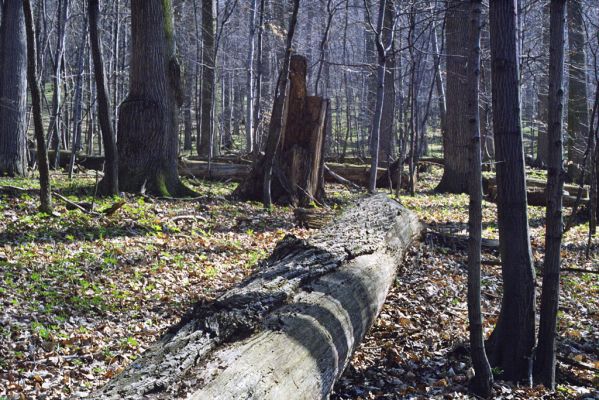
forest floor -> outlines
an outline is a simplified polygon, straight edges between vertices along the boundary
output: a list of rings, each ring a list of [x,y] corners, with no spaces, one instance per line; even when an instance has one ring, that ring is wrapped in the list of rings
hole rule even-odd
[[[38,214],[35,179],[0,179],[0,240],[0,399],[52,399],[84,397],[120,371],[150,345],[196,301],[210,301],[252,273],[287,232],[303,238],[315,232],[295,227],[292,208],[278,207],[266,212],[259,203],[243,203],[226,199],[236,185],[189,181],[202,197],[189,201],[130,196],[123,198],[94,199],[94,176],[80,177],[70,182],[65,176],[54,175],[55,189],[71,201],[93,203],[96,210],[104,210],[122,199],[127,203],[115,212],[99,215],[65,208],[66,203],[56,199],[56,216]],[[335,389],[332,399],[417,398],[468,398],[466,384],[470,366],[467,354],[466,253],[464,242],[446,236],[466,233],[468,198],[464,195],[439,195],[431,192],[441,173],[436,169],[420,176],[418,195],[400,199],[430,226],[424,242],[411,247],[382,312]],[[497,381],[495,388],[497,397],[518,399],[533,398],[598,398],[599,374],[599,279],[597,274],[565,272],[562,279],[562,299],[559,316],[559,385],[555,393]],[[598,271],[599,264],[599,239],[593,239],[590,259],[584,257],[588,224],[575,225],[564,238],[564,267]],[[501,299],[500,267],[486,264],[483,268],[483,306],[486,334],[492,329]],[[543,262],[544,210],[538,206],[529,208],[533,250],[537,269]],[[497,239],[494,204],[484,201],[484,238]],[[335,208],[341,208],[357,195],[333,184],[326,188]],[[483,260],[497,260],[497,249],[485,249]],[[27,190],[8,189],[9,185]]]

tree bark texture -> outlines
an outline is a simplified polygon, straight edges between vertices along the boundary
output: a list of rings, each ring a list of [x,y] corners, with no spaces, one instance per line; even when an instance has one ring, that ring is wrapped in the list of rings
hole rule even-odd
[[[27,49],[22,0],[6,0],[2,7],[2,20],[0,28],[0,175],[19,176],[26,174],[27,159],[26,146],[27,135],[26,128],[27,72]]]
[[[105,155],[104,176],[100,184],[100,190],[103,194],[112,195],[116,195],[119,193],[118,174],[118,153],[111,114],[107,84],[105,77],[105,72],[98,27],[98,21],[100,13],[99,4],[99,0],[89,0],[88,5],[88,13],[90,28],[90,39],[91,49],[94,67],[94,74],[97,91],[98,115]]]
[[[212,146],[211,142],[213,133],[213,92],[215,88],[215,39],[216,33],[214,13],[214,0],[202,0],[202,74],[201,97],[201,125],[198,134],[198,143],[197,147],[198,155],[203,156],[212,155]]]
[[[549,154],[547,192],[546,224],[545,247],[545,261],[543,271],[539,332],[539,339],[535,362],[535,374],[546,387],[553,390],[555,386],[556,341],[557,331],[557,315],[559,303],[560,270],[561,258],[561,246],[563,231],[562,204],[562,196],[565,173],[563,165],[563,140],[562,123],[563,111],[564,49],[566,20],[566,0],[552,0],[550,14],[550,46],[548,103],[549,107],[548,134]]]
[[[491,364],[502,369],[504,379],[517,381],[530,378],[535,337],[535,279],[532,261],[528,221],[524,158],[520,114],[519,65],[519,52],[517,40],[517,7],[516,0],[498,0],[490,2],[490,14],[493,126],[496,150],[496,159],[498,194],[497,202],[500,243],[500,253],[502,262],[503,292],[501,309],[497,324],[489,340],[488,352]]]
[[[273,170],[273,180],[271,186],[272,202],[305,206],[313,202],[321,202],[324,191],[322,180],[325,132],[325,120],[329,101],[317,96],[307,96],[307,87],[306,83],[307,65],[305,57],[295,55],[291,57],[289,77],[290,81],[283,121],[285,126],[281,137]],[[260,200],[263,192],[260,180],[261,172],[265,167],[264,162],[259,160],[255,168],[257,172],[252,172],[244,184],[239,187],[237,194],[244,199]]]
[[[48,156],[43,127],[41,108],[41,97],[39,84],[37,76],[37,47],[32,8],[29,0],[22,0],[27,42],[27,77],[29,89],[31,94],[32,114],[36,144],[38,168],[40,176],[40,211],[48,213],[52,213],[51,185],[50,181]]]
[[[176,398],[213,399],[325,399],[349,362],[352,354],[375,319],[395,278],[396,270],[408,245],[420,234],[422,228],[415,215],[384,195],[377,195],[362,200],[315,236],[307,240],[300,240],[290,235],[282,240],[258,273],[210,304],[197,306],[128,368],[91,397],[99,399]]]
[[[470,153],[470,162],[471,166],[469,180],[469,220],[468,275],[468,286],[467,295],[470,345],[470,352],[475,374],[470,383],[471,390],[477,395],[486,398],[492,394],[493,377],[484,346],[483,319],[481,308],[481,273],[482,211],[482,165],[479,102],[480,58],[480,40],[482,25],[482,0],[471,0],[470,7],[469,40],[467,44],[470,46],[467,77],[469,81],[467,96],[469,100],[467,107],[471,138]]]
[[[547,130],[548,108],[548,93],[549,79],[547,74],[541,74],[539,83],[538,96],[539,105],[538,110],[539,127],[537,141],[537,158],[536,163],[541,166],[546,166],[548,161],[548,147]],[[549,3],[546,1],[543,7],[542,41],[541,52],[540,56],[542,65],[548,65],[549,59],[550,36],[549,15]]]
[[[446,81],[447,89],[446,94],[447,98],[446,107],[446,131],[443,139],[444,161],[444,172],[441,180],[436,190],[441,192],[458,193],[465,193],[468,189],[468,174],[469,166],[467,154],[470,141],[467,112],[465,108],[468,102],[466,87],[467,87],[467,69],[468,49],[464,45],[468,39],[468,15],[468,2],[457,0],[449,0],[448,4],[445,29],[446,45],[446,62],[447,76]]]
[[[131,0],[132,47],[129,94],[120,107],[118,148],[119,166],[119,182],[120,190],[130,192],[145,191],[163,196],[180,196],[189,194],[189,189],[185,188],[179,180],[177,169],[178,139],[177,128],[177,108],[182,102],[179,65],[175,55],[173,23],[170,0]]]
[[[567,148],[569,165],[567,179],[572,182],[578,182],[583,171],[589,167],[585,164],[584,157],[589,131],[589,116],[587,82],[587,63],[585,47],[585,39],[582,0],[569,0],[567,6],[568,23],[567,21],[569,45],[569,82],[567,122],[568,130]],[[550,113],[549,118],[554,117]],[[586,173],[587,177],[591,174]]]

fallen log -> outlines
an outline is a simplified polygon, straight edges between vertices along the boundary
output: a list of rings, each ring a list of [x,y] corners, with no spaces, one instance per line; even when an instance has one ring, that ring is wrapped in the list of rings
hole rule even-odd
[[[260,271],[209,305],[198,305],[163,337],[104,387],[91,396],[96,399],[182,398],[201,399],[325,399],[348,363],[352,354],[375,319],[395,278],[396,270],[406,248],[423,230],[415,215],[383,194],[363,199],[310,239],[302,241],[290,235],[280,242]]]
[[[179,160],[179,167],[178,167],[180,176],[203,179],[226,180],[230,180],[239,182],[244,180],[248,175],[252,165],[246,164],[218,163],[214,162],[210,163],[204,161],[184,160]]]
[[[104,160],[104,156],[94,156],[83,154],[76,154],[75,164],[83,167],[89,170],[96,170],[101,171],[103,168]],[[59,153],[59,167],[63,168],[67,168],[69,165],[71,155],[71,151],[61,150]],[[53,167],[55,163],[55,158],[56,152],[53,150],[49,150],[48,155],[50,166]],[[36,160],[37,149],[30,149],[30,160]]]
[[[527,177],[526,182],[528,192],[539,191],[544,192],[548,183],[545,180],[531,177]],[[495,176],[490,178],[483,178],[483,187],[485,190],[489,190],[493,191],[496,186],[496,180]],[[570,195],[575,197],[577,194],[579,189],[579,185],[564,183],[564,191]],[[582,199],[588,199],[589,195],[589,187],[585,185],[582,189]]]

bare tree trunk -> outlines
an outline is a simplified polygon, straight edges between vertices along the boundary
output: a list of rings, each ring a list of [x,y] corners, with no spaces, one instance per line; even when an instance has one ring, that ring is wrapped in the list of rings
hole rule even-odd
[[[548,108],[549,112],[548,129],[549,159],[548,168],[546,222],[545,251],[545,258],[541,299],[539,334],[539,340],[536,354],[535,374],[547,388],[554,391],[555,383],[556,344],[557,326],[557,315],[559,303],[560,270],[561,258],[561,244],[563,232],[562,205],[562,197],[565,174],[563,163],[563,144],[562,134],[564,49],[566,20],[566,0],[551,0],[550,19],[550,46]]]
[[[257,63],[255,81],[255,87],[256,87],[254,103],[253,122],[252,120],[254,138],[255,152],[259,152],[261,145],[260,125],[261,117],[262,84],[263,70],[263,41],[265,5],[265,0],[260,0],[260,8],[258,33],[256,46],[257,48]]]
[[[368,190],[371,194],[376,192],[377,173],[379,157],[380,135],[381,124],[385,97],[385,78],[386,64],[389,52],[393,42],[393,29],[384,30],[385,20],[390,19],[390,26],[394,26],[394,0],[384,0],[380,2],[379,11],[375,36],[375,42],[378,56],[377,81],[376,104],[372,122],[370,138],[371,170]],[[367,0],[365,0],[365,6],[368,13],[370,13],[368,7]],[[370,25],[370,16],[367,17]],[[388,2],[392,4],[387,5]]]
[[[61,93],[62,79],[63,59],[66,31],[66,26],[69,4],[69,0],[59,0],[57,8],[57,48],[54,59],[53,82],[54,90],[52,100],[52,107],[50,120],[48,128],[48,136],[49,142],[55,153],[54,168],[58,168],[59,160],[59,151],[61,144],[60,134],[61,120],[60,116],[61,104]]]
[[[570,59],[569,66],[569,83],[567,123],[568,131],[567,147],[568,157],[568,180],[572,182],[578,182],[579,178],[588,165],[584,161],[584,156],[587,140],[589,117],[587,87],[587,73],[583,13],[582,0],[571,0],[567,3],[569,51]]]
[[[539,96],[538,118],[541,122],[538,133],[537,142],[537,158],[536,163],[540,166],[546,166],[548,162],[548,150],[547,127],[546,123],[548,116],[548,89],[549,83],[547,74],[542,74],[539,81]],[[549,4],[547,1],[543,7],[543,13],[542,15],[543,21],[542,25],[543,27],[541,53],[541,61],[542,65],[548,65],[549,57],[549,50],[550,42],[549,38],[550,34],[549,15]]]
[[[463,23],[468,19],[468,3],[458,0],[448,0],[448,5],[445,29],[447,60],[447,74],[446,133],[443,139],[444,161],[444,170],[442,178],[436,190],[441,192],[462,193],[468,190],[467,174],[469,168],[467,158],[462,155],[469,145],[468,128],[468,122],[464,108],[468,102],[465,96],[467,60],[467,51],[463,45],[467,40],[467,33],[468,24]]]
[[[246,152],[250,153],[254,151],[254,133],[253,128],[254,114],[254,64],[255,42],[257,4],[257,0],[252,0],[251,4],[249,26],[248,51],[246,64],[247,74],[246,91],[247,99],[245,124],[246,130]]]
[[[502,379],[517,381],[530,378],[532,374],[532,354],[535,343],[535,278],[532,261],[528,221],[524,158],[520,115],[519,60],[517,37],[517,23],[516,0],[492,1],[490,5],[490,25],[492,72],[493,124],[495,138],[498,194],[497,204],[500,245],[500,254],[502,263],[503,293],[500,315],[487,347],[491,364],[503,370]]]
[[[487,399],[492,393],[493,375],[485,352],[481,305],[480,290],[481,281],[480,270],[482,227],[482,166],[479,103],[480,61],[480,32],[482,28],[482,0],[472,0],[470,6],[470,29],[468,46],[471,46],[468,62],[468,75],[469,83],[467,96],[468,100],[468,113],[471,136],[470,154],[471,170],[469,180],[470,201],[469,206],[469,240],[468,263],[468,310],[470,341],[470,352],[475,374],[471,381],[470,387],[475,394]]]
[[[0,28],[0,176],[6,175],[11,176],[22,175],[26,174],[27,158],[27,126],[26,122],[27,96],[27,45],[22,0],[5,0],[2,9],[2,24]]]
[[[82,37],[79,49],[76,81],[75,86],[74,109],[72,136],[72,143],[70,160],[69,165],[69,177],[71,180],[74,169],[76,154],[80,149],[81,145],[82,110],[83,103],[82,98],[83,75],[85,64],[85,53],[87,40],[88,20],[87,16],[84,20],[84,33]]]
[[[38,167],[40,175],[40,201],[41,199],[40,211],[47,213],[52,213],[51,186],[50,181],[48,157],[41,112],[41,97],[37,74],[37,47],[33,16],[30,0],[22,0],[27,41],[27,77],[29,88],[31,93],[32,109],[32,114],[34,125],[34,131],[36,142]]]
[[[287,36],[286,50],[281,71],[279,77],[277,85],[277,90],[274,102],[264,160],[263,200],[263,204],[265,208],[270,208],[272,204],[271,191],[271,185],[275,155],[285,128],[286,122],[284,119],[288,103],[288,93],[289,69],[291,57],[293,37],[295,31],[300,0],[293,0],[293,10],[289,24]]]
[[[175,55],[174,26],[171,4],[170,0],[131,0],[132,47],[129,94],[120,107],[118,152],[119,160],[119,186],[121,190],[131,192],[145,191],[162,196],[184,196],[194,194],[180,182],[177,169],[178,142],[177,123],[177,108],[182,104],[183,98],[180,79],[180,67]]]
[[[100,185],[101,193],[109,195],[117,195],[119,191],[118,155],[112,121],[110,103],[105,74],[98,25],[98,20],[100,13],[99,4],[99,0],[89,0],[88,7],[88,15],[90,27],[90,41],[94,67],[94,74],[96,85],[98,105],[98,115],[105,155],[105,161],[104,176]]]
[[[202,0],[202,82],[201,105],[201,126],[199,134],[198,151],[198,155],[203,156],[212,156],[212,145],[211,140],[213,137],[213,107],[215,76],[215,39],[216,33],[215,29],[214,6],[214,0]]]

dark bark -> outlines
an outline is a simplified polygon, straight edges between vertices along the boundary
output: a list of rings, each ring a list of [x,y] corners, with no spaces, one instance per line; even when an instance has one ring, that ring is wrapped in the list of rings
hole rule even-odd
[[[100,185],[101,193],[109,195],[117,195],[119,191],[118,155],[111,114],[111,109],[110,105],[101,47],[101,43],[98,30],[98,21],[100,13],[98,0],[89,0],[88,5],[88,13],[90,28],[90,42],[94,68],[94,75],[96,84],[98,108],[98,114],[104,148],[105,156],[104,176]]]
[[[545,258],[541,299],[539,338],[535,361],[535,374],[546,387],[553,390],[555,385],[556,342],[557,330],[557,315],[559,303],[559,296],[561,253],[561,245],[563,228],[562,207],[562,196],[565,173],[563,163],[563,141],[562,134],[563,100],[564,94],[563,83],[566,0],[551,0],[550,19],[550,46],[548,108],[549,112],[548,129],[548,143],[549,147],[546,220],[545,251]]]
[[[548,89],[549,83],[547,73],[542,73],[539,81],[538,98],[539,103],[538,108],[538,120],[540,121],[537,139],[537,157],[536,164],[545,167],[548,161],[548,148],[547,129],[548,107]],[[549,57],[549,49],[550,45],[549,40],[550,33],[549,18],[549,3],[547,2],[543,5],[542,24],[542,42],[540,60],[542,65],[548,65]]]
[[[422,228],[415,215],[384,194],[363,199],[310,239],[302,240],[289,236],[280,242],[260,271],[210,304],[199,304],[129,367],[90,397],[96,399],[182,398],[201,399],[327,399],[336,381],[341,376],[353,353],[375,319],[396,276],[396,269],[410,243],[420,235]]]
[[[17,176],[26,174],[27,159],[26,148],[27,133],[26,128],[27,72],[27,49],[22,0],[6,0],[2,8],[2,20],[0,30],[0,175]]]
[[[202,78],[201,101],[201,123],[198,135],[198,143],[197,147],[198,155],[203,156],[212,156],[212,145],[211,141],[213,137],[213,96],[215,81],[215,39],[216,33],[215,29],[214,6],[214,0],[202,0]]]
[[[170,0],[131,0],[132,47],[129,94],[120,107],[118,151],[119,163],[119,186],[121,191],[134,192],[144,191],[162,196],[182,196],[190,194],[190,190],[183,186],[179,179],[177,169],[178,140],[177,127],[177,108],[182,102],[182,94],[180,86],[180,67],[175,55],[173,23]]]
[[[497,203],[500,244],[500,252],[502,263],[503,293],[501,309],[497,324],[489,340],[488,351],[491,365],[501,368],[503,379],[517,381],[530,378],[532,371],[532,354],[535,343],[535,282],[529,234],[524,158],[520,117],[519,58],[517,39],[517,8],[515,0],[491,1],[490,6],[490,25],[491,45],[493,126],[496,150],[496,160],[498,191]]]
[[[468,3],[460,0],[449,0],[447,4],[445,32],[446,42],[447,95],[446,110],[446,132],[443,138],[444,164],[444,170],[442,178],[436,190],[440,192],[459,193],[467,192],[468,188],[467,178],[469,166],[466,154],[470,139],[468,132],[468,119],[465,107],[468,102],[466,91],[467,81],[466,77],[467,65],[467,48],[463,44],[467,42],[468,26],[464,21],[468,21]]]
[[[568,162],[568,180],[572,182],[578,182],[581,176],[588,167],[585,163],[585,150],[587,146],[587,140],[589,121],[589,116],[587,88],[587,74],[583,12],[582,0],[569,0],[567,6],[568,24],[567,24],[569,44],[569,70],[567,126],[568,137],[567,142]]]
[[[32,115],[34,126],[34,133],[36,141],[38,167],[40,176],[40,198],[41,202],[40,211],[47,213],[52,213],[51,186],[49,176],[49,166],[47,150],[44,133],[41,110],[41,97],[37,74],[37,51],[36,36],[31,5],[29,0],[22,0],[27,42],[27,78],[29,89],[31,93]]]
[[[469,179],[469,237],[468,260],[468,293],[467,297],[470,341],[470,352],[475,374],[470,383],[471,390],[478,396],[487,398],[492,394],[493,375],[485,352],[480,293],[481,287],[481,278],[480,274],[481,262],[482,220],[482,166],[479,103],[480,59],[480,36],[482,20],[482,0],[472,0],[470,6],[469,46],[471,47],[468,62],[468,76],[469,82],[467,96],[469,101],[467,106],[471,137],[470,152],[470,159],[471,167]]]

